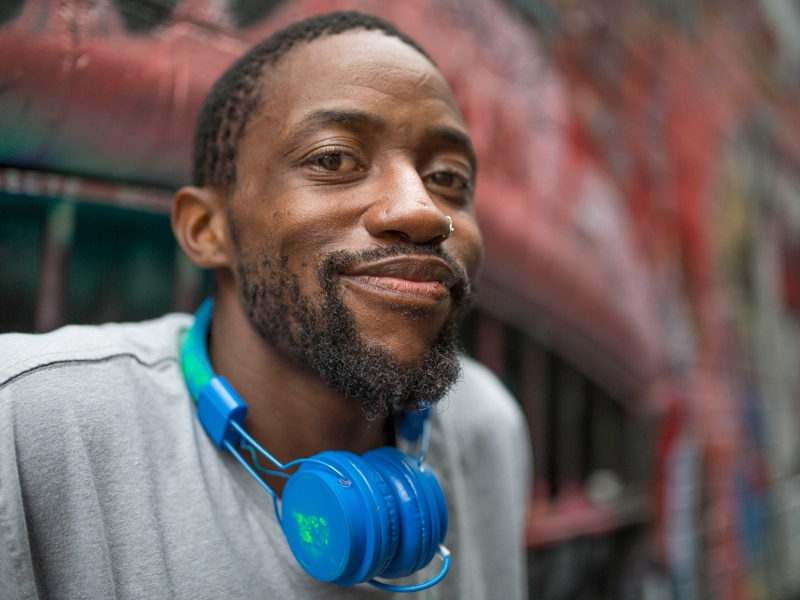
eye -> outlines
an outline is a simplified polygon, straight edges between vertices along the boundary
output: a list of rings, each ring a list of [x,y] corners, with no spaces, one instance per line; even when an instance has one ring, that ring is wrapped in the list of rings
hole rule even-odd
[[[434,185],[454,189],[465,189],[469,187],[469,183],[465,178],[450,172],[436,172],[430,176],[430,180]]]
[[[473,185],[470,177],[459,172],[447,170],[441,170],[430,174],[425,178],[429,188],[434,192],[446,196],[462,198],[466,197],[471,193]]]
[[[330,154],[326,154],[317,158],[315,162],[316,165],[326,170],[335,171],[349,171],[355,168],[355,160],[351,157],[337,153]]]
[[[361,165],[356,157],[348,153],[336,151],[327,151],[312,158],[307,162],[312,168],[318,171],[335,174],[348,174],[360,169]]]

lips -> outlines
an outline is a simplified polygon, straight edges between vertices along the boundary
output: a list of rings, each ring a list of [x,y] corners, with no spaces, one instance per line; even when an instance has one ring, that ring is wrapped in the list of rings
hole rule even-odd
[[[396,299],[406,299],[412,301],[441,301],[450,298],[450,291],[458,280],[456,273],[445,261],[435,257],[419,257],[403,256],[375,262],[364,263],[340,273],[345,282],[375,293],[388,295]]]

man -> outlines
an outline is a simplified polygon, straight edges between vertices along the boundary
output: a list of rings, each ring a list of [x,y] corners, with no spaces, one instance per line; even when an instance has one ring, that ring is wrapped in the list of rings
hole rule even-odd
[[[199,117],[195,154],[195,185],[177,191],[171,222],[179,244],[198,266],[215,271],[216,285],[209,334],[201,336],[215,374],[223,376],[248,407],[244,430],[281,464],[333,450],[359,454],[395,444],[397,420],[434,401],[427,464],[437,476],[450,510],[446,542],[452,566],[443,580],[419,595],[430,598],[519,598],[524,596],[523,509],[528,483],[528,447],[520,411],[495,378],[456,352],[456,326],[469,305],[483,250],[472,206],[476,161],[466,128],[442,75],[416,44],[384,21],[351,12],[312,18],[280,32],[245,55],[216,83]],[[66,328],[43,336],[4,336],[0,351],[0,588],[8,598],[353,598],[392,595],[368,584],[336,585],[311,578],[293,557],[264,486],[278,498],[291,484],[274,469],[262,475],[262,487],[230,453],[215,446],[200,423],[181,368],[181,348],[193,319],[184,314],[145,323]],[[420,584],[437,574],[439,560],[402,581]]]

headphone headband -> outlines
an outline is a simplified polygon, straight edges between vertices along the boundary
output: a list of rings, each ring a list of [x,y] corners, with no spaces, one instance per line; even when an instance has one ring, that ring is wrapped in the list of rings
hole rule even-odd
[[[194,322],[188,332],[181,350],[182,368],[185,380],[190,393],[195,402],[199,402],[201,390],[213,379],[215,375],[209,359],[207,348],[207,342],[211,319],[213,312],[213,299],[209,297],[202,302],[195,315]]]

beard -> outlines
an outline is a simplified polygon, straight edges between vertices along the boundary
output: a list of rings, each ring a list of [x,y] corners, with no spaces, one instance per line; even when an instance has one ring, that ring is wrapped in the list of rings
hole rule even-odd
[[[337,251],[327,255],[316,272],[321,291],[317,302],[301,292],[298,276],[289,270],[287,256],[275,262],[265,250],[260,260],[240,263],[238,268],[244,306],[250,322],[264,339],[277,348],[288,348],[292,357],[312,370],[329,387],[358,403],[368,420],[389,415],[395,407],[410,413],[441,399],[458,379],[461,372],[459,356],[458,327],[470,308],[472,296],[469,280],[463,268],[439,246],[420,246],[404,243],[357,253]],[[401,364],[381,343],[368,343],[359,333],[353,313],[343,302],[337,273],[363,262],[401,255],[434,255],[447,262],[457,275],[457,283],[451,290],[451,312],[437,337],[414,365]],[[406,309],[410,320],[422,316]]]

